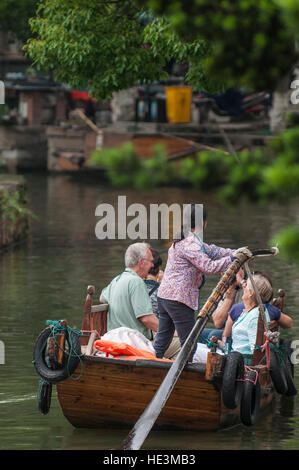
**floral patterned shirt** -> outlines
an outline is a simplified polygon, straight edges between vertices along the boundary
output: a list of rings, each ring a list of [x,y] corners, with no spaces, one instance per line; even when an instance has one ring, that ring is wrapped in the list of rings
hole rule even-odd
[[[199,240],[194,233],[190,232],[188,236],[184,239],[171,246],[168,251],[168,258],[164,274],[158,292],[158,297],[181,302],[195,310],[199,308],[198,302],[199,298],[199,287],[202,285],[204,273],[211,274],[224,272],[232,262],[232,258],[233,250],[219,247],[215,245],[209,245]]]

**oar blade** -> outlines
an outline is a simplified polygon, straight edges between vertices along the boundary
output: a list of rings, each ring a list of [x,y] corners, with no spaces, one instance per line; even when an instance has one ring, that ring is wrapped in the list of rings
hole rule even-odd
[[[188,337],[181,350],[153,398],[147,407],[125,439],[122,444],[121,449],[126,450],[139,450],[141,447],[156,421],[175,385],[179,377],[189,358],[191,352],[198,338],[205,326],[208,320],[208,317],[198,318],[198,319]]]

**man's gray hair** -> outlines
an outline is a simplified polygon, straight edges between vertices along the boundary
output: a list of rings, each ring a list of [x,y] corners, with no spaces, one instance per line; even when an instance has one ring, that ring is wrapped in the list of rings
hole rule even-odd
[[[261,298],[262,302],[266,303],[270,301],[273,295],[273,289],[269,280],[261,274],[256,274],[252,276],[254,281]],[[253,291],[253,288],[251,284],[250,279],[246,282],[249,283],[248,287],[250,288],[249,289]]]
[[[127,249],[125,255],[125,266],[128,267],[132,267],[137,265],[139,259],[142,258],[147,258],[147,249],[150,248],[150,245],[146,243],[140,242],[130,245]]]

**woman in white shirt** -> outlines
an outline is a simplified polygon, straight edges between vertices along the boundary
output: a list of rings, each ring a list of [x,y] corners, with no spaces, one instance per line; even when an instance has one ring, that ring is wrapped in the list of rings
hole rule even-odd
[[[248,278],[247,281],[242,281],[243,295],[242,299],[244,304],[244,309],[242,313],[233,325],[232,328],[232,350],[237,351],[245,355],[252,355],[254,351],[256,342],[257,327],[259,315],[258,303],[250,280]],[[257,289],[262,300],[271,296],[272,291],[272,287],[269,281],[264,276],[254,276],[254,281]],[[269,322],[270,318],[267,309],[265,309],[265,313],[266,321]]]

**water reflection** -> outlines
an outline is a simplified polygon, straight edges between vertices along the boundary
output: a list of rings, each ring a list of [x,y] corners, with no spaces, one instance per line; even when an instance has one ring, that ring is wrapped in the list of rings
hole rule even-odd
[[[233,248],[246,245],[252,248],[267,247],[269,238],[279,229],[299,218],[299,202],[295,201],[283,208],[276,205],[266,207],[241,204],[229,211],[220,206],[213,196],[184,188],[164,188],[160,190],[141,194],[131,190],[115,190],[96,180],[62,175],[52,176],[29,174],[25,176],[29,185],[30,208],[40,217],[32,222],[32,234],[27,242],[2,254],[0,261],[0,338],[5,344],[6,364],[0,366],[0,449],[116,449],[126,436],[127,430],[110,429],[100,430],[74,429],[64,418],[54,392],[49,415],[43,416],[38,413],[36,397],[39,380],[32,365],[32,353],[34,341],[48,319],[67,318],[70,325],[80,327],[87,284],[95,284],[97,294],[123,267],[123,255],[128,244],[126,240],[97,240],[95,234],[95,207],[102,202],[116,204],[118,195],[127,195],[127,205],[138,202],[146,205],[164,202],[168,204],[197,202],[206,204],[208,208],[208,225],[204,241]],[[217,433],[199,433],[168,431],[153,431],[145,442],[144,449],[298,449],[298,397],[294,400],[278,400],[272,414],[261,417],[256,426],[250,430],[241,426]],[[294,266],[278,259],[260,260],[255,265],[257,269],[269,271],[273,280],[275,289],[284,288],[287,293],[284,310],[294,318],[294,327],[283,334],[290,338],[299,338],[299,321],[296,316],[299,297],[298,281],[299,275]],[[207,298],[219,277],[209,276],[202,292],[202,302]],[[168,245],[157,240],[151,244],[160,250],[165,250]],[[298,365],[295,369],[297,387],[299,386]],[[162,257],[166,262],[166,251]]]

